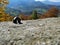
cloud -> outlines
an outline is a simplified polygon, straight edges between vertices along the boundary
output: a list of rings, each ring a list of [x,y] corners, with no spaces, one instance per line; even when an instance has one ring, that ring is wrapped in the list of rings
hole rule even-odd
[[[46,1],[44,0],[34,0],[37,1]]]
[[[37,1],[43,1],[41,2],[45,1],[56,2],[60,2],[60,0],[34,0]]]
[[[55,2],[60,2],[60,0],[50,0],[48,1]]]

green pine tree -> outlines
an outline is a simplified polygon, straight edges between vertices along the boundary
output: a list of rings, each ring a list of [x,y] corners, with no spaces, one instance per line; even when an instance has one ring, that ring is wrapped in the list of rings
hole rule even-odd
[[[35,9],[32,14],[32,19],[38,19],[37,12]]]

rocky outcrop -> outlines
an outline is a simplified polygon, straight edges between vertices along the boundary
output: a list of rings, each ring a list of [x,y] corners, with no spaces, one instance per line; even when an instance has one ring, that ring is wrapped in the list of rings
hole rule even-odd
[[[49,18],[43,19],[33,20],[21,21],[24,23],[20,25],[18,24],[14,24],[11,22],[0,22],[0,45],[60,45],[60,17],[58,18]]]

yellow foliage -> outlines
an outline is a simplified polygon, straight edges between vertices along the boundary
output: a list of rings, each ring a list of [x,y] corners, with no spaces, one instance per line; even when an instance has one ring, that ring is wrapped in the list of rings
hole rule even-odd
[[[5,8],[8,3],[8,0],[0,0],[0,4],[2,5],[2,4],[4,5],[0,7],[0,21],[7,21],[7,18],[10,16],[4,12]]]
[[[0,21],[5,21],[7,19],[3,18],[0,18]]]

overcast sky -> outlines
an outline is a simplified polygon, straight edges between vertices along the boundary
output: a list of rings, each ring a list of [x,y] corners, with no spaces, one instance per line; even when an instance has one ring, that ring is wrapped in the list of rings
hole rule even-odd
[[[38,1],[47,1],[56,2],[60,2],[60,0],[35,0]]]

